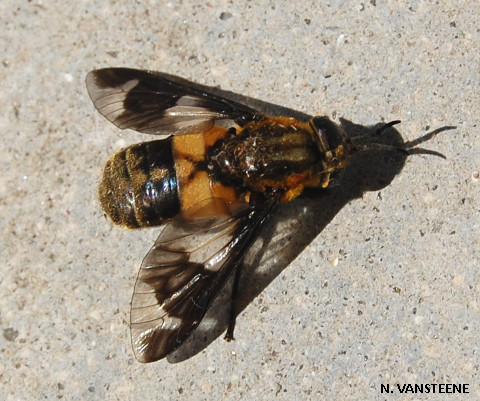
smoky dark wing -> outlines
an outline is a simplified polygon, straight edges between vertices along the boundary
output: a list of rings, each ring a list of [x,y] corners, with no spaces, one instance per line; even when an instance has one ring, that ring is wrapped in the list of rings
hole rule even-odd
[[[129,128],[144,133],[166,135],[198,132],[212,127],[217,120],[231,120],[241,126],[250,121],[261,118],[260,113],[242,104],[234,102],[208,92],[208,88],[164,73],[122,68],[107,68],[91,71],[86,78],[86,84],[88,92],[97,110],[110,121],[122,129]]]
[[[131,334],[133,347],[136,358],[141,362],[151,362],[163,358],[178,347],[199,324],[214,298],[258,233],[258,229],[270,210],[237,202],[228,204],[218,199],[208,199],[189,209],[189,221],[177,217],[167,225],[143,261],[136,281],[131,308]]]

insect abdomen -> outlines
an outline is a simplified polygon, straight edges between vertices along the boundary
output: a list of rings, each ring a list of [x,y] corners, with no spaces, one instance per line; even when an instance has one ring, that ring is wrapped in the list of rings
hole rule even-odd
[[[171,137],[163,140],[159,140],[137,144],[121,150],[113,155],[106,163],[102,180],[99,187],[99,197],[103,209],[115,223],[131,228],[146,227],[160,225],[166,220],[178,214],[180,207],[177,180],[172,153]]]

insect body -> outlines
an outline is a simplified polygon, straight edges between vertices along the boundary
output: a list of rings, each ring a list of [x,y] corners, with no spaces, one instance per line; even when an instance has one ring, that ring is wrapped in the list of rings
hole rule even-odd
[[[269,117],[244,105],[226,99],[178,78],[166,74],[119,68],[109,68],[90,72],[85,79],[89,94],[99,112],[120,128],[130,128],[147,134],[172,135],[167,138],[133,145],[114,154],[106,164],[99,191],[102,207],[115,223],[132,228],[166,225],[155,244],[143,260],[132,297],[131,322],[132,343],[136,358],[143,363],[163,358],[179,346],[198,324],[230,273],[240,266],[243,255],[255,239],[266,218],[277,205],[295,199],[307,187],[328,187],[333,174],[343,169],[355,148],[339,127],[325,117],[316,117],[307,122],[285,117]],[[233,318],[226,336],[233,337]],[[235,279],[234,292],[239,283]]]

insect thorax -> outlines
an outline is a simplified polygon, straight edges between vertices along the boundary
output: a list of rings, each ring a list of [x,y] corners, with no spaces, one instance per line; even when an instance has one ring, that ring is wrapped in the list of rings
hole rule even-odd
[[[324,187],[328,185],[330,174],[345,165],[338,165],[332,156],[328,136],[329,132],[316,132],[315,127],[312,123],[303,123],[287,118],[269,118],[263,121],[248,124],[237,134],[230,135],[220,141],[211,148],[207,156],[207,161],[210,169],[216,179],[228,185],[240,185],[252,191],[264,191],[269,188],[280,189],[284,192],[282,202],[290,201],[299,195],[305,187]],[[337,148],[341,154],[342,147],[341,143],[334,143]]]

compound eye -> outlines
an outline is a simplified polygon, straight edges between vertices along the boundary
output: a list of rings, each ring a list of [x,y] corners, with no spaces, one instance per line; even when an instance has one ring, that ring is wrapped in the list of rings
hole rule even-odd
[[[343,142],[344,136],[340,128],[327,117],[323,116],[318,116],[312,119],[310,123],[314,130],[317,135],[316,139],[321,150],[325,152],[336,148]]]
[[[312,123],[315,128],[320,131],[325,130],[329,127],[334,126],[334,124],[328,117],[322,116],[317,116],[312,119]]]

